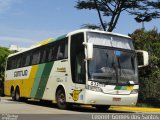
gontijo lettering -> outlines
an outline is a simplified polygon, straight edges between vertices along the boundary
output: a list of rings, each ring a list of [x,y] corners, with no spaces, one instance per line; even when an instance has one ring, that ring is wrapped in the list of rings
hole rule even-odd
[[[14,73],[14,77],[16,77],[27,76],[28,74],[28,70],[23,70],[19,71],[15,71]]]

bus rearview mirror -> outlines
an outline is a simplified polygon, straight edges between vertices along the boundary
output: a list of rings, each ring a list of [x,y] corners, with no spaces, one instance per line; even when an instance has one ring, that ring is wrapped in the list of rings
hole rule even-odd
[[[93,57],[93,44],[91,43],[87,43],[83,42],[83,44],[86,48],[86,58],[87,60],[91,60]]]
[[[140,50],[136,50],[138,62],[138,68],[139,68],[143,67],[148,66],[149,62],[149,56],[147,51]]]

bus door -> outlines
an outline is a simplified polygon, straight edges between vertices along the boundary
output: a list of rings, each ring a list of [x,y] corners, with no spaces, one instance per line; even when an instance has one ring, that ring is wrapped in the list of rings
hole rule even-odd
[[[83,43],[84,41],[84,34],[82,33],[81,33],[71,36],[71,50],[70,54],[71,58],[71,69],[72,79],[73,83],[72,94],[71,93],[73,101],[79,103],[83,102],[84,96],[84,92],[86,81],[86,76],[85,72],[86,74],[85,67],[85,62],[84,58],[85,60],[84,47]]]

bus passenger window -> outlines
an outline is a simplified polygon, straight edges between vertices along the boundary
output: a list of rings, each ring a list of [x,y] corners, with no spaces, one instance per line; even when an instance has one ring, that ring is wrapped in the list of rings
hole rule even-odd
[[[19,56],[17,57],[16,68],[20,68],[21,66],[21,57]]]
[[[32,65],[37,64],[40,62],[40,52],[37,52],[33,53],[33,54],[32,58],[33,56],[32,61]]]
[[[15,69],[16,67],[16,59],[14,59],[16,58],[12,59],[11,64],[11,69]]]
[[[26,57],[26,61],[24,66],[29,66],[30,64],[30,62],[31,58],[30,60],[31,57],[29,52]]]
[[[17,62],[15,61],[17,61],[16,57],[12,59],[12,64],[11,62],[12,69],[16,69],[17,67]]]
[[[11,58],[8,58],[7,63],[7,70],[10,70],[11,68]]]
[[[63,59],[63,55],[65,55],[62,53],[65,53],[61,50],[63,49],[61,44],[58,48],[57,60],[62,59]]]
[[[68,58],[68,41],[66,41],[65,46],[64,57],[65,59]],[[67,37],[67,39],[68,39],[68,38]]]
[[[53,45],[55,46],[51,45],[49,50],[48,61],[51,61],[56,60],[57,53],[58,47],[55,45]]]
[[[46,49],[42,49],[41,54],[41,61],[40,59],[41,63],[48,62],[46,60],[47,54],[47,50]]]
[[[63,39],[59,42],[58,52],[57,57],[57,59],[66,59],[68,56],[68,44],[67,39],[69,38],[65,38]]]

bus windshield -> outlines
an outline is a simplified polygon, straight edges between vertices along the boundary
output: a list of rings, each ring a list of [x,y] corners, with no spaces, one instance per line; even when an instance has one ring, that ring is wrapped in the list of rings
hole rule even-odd
[[[136,57],[134,52],[118,50],[114,49],[104,48],[98,47],[94,47],[94,50],[93,59],[89,61],[89,79],[93,81],[101,82],[107,84],[128,84],[129,81],[133,81],[135,85],[136,84],[138,83],[137,67],[136,61]]]
[[[107,35],[95,33],[89,33],[88,36],[88,42],[92,42],[94,44],[93,53],[93,59],[88,62],[88,72],[89,80],[90,80],[106,84],[111,84],[126,85],[130,83],[131,80],[132,82],[132,84],[138,84],[137,64],[136,59],[136,55],[134,51],[133,45],[131,40],[124,38],[124,42],[123,39],[123,37],[116,37],[112,36],[111,40]],[[117,38],[118,40],[116,41],[115,39]],[[109,44],[104,44],[108,42]],[[103,43],[103,44],[100,43],[104,42]]]

